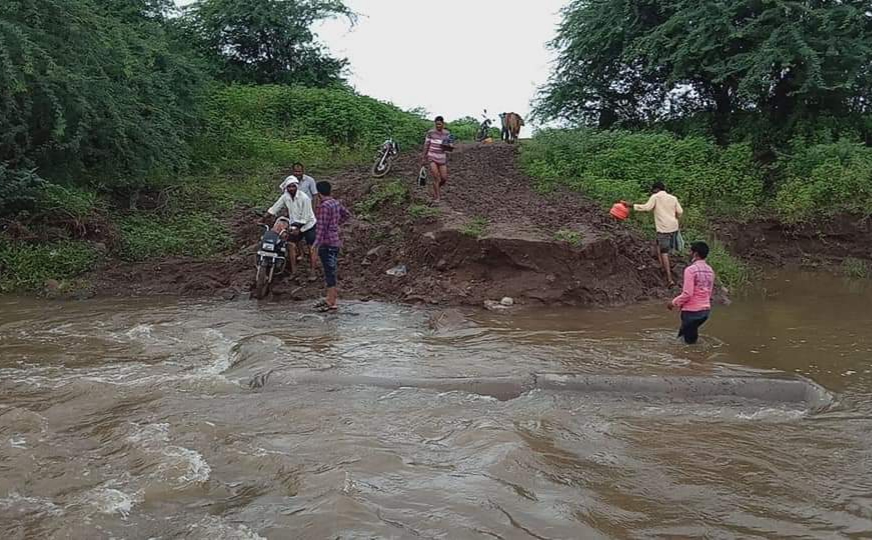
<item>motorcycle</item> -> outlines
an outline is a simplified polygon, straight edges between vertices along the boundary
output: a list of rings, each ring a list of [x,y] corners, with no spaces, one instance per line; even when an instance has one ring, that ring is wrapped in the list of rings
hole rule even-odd
[[[399,145],[390,137],[381,146],[376,157],[376,160],[371,171],[373,177],[379,178],[385,176],[391,169],[393,159],[399,154]]]
[[[287,242],[281,234],[273,231],[265,224],[260,224],[265,230],[260,241],[260,247],[256,254],[256,265],[257,271],[256,275],[254,296],[258,299],[265,298],[269,293],[274,275],[282,273],[287,263]]]
[[[487,117],[487,111],[485,108],[483,115],[483,120],[480,125],[476,133],[475,138],[476,142],[481,142],[485,140],[489,135],[489,133],[492,123],[491,119]]]

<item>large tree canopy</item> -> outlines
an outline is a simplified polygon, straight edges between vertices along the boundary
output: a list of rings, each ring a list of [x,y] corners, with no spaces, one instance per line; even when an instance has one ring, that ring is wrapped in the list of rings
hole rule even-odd
[[[341,0],[198,0],[190,7],[188,19],[194,31],[211,55],[221,59],[220,74],[225,80],[254,83],[280,83],[313,86],[327,86],[340,80],[348,61],[331,57],[316,41],[312,28],[314,23],[331,17],[344,16],[353,21],[354,15]]]
[[[767,120],[779,126],[797,117],[825,114],[839,116],[868,111],[872,78],[872,14],[868,0],[574,0],[566,9],[553,46],[558,52],[558,61],[549,83],[543,88],[535,110],[540,118],[601,124],[648,122],[668,117],[702,111],[714,112],[714,130],[720,136],[725,133],[734,112],[749,111],[766,115]]]
[[[175,50],[159,20],[167,4],[161,0],[122,1],[62,0],[6,0],[0,4],[0,162],[11,168],[39,168],[40,173],[55,172],[54,177],[75,175],[83,169],[100,169],[112,175],[129,176],[147,174],[157,169],[176,169],[184,161],[186,137],[195,120],[195,97],[203,78],[189,58]]]

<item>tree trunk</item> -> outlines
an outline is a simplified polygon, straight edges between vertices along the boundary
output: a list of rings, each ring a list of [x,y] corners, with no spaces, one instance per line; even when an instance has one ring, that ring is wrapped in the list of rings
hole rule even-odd
[[[714,89],[715,113],[713,131],[718,145],[725,146],[729,144],[732,106],[731,88],[727,85],[720,85]]]

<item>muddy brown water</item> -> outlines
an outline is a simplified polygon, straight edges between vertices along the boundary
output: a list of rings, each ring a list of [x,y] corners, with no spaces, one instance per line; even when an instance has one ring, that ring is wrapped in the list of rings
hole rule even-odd
[[[700,346],[688,349],[674,341],[674,317],[659,304],[597,310],[537,309],[506,315],[470,311],[470,323],[428,328],[429,311],[377,303],[350,304],[336,317],[312,314],[307,305],[166,299],[112,300],[60,303],[0,297],[0,538],[280,539],[285,538],[559,538],[742,537],[861,538],[872,534],[872,285],[817,275],[792,273],[773,276],[749,297],[717,310]],[[390,376],[496,376],[536,372],[710,375],[796,373],[823,385],[837,397],[834,405],[814,413],[795,405],[692,401],[535,391],[507,401],[458,392],[271,384],[252,392],[247,381],[268,370]]]

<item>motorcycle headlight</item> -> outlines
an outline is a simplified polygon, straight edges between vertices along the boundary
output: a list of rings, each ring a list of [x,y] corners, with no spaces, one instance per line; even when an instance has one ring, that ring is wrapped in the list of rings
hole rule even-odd
[[[275,251],[275,244],[269,243],[267,242],[262,244],[262,249],[265,251]]]

